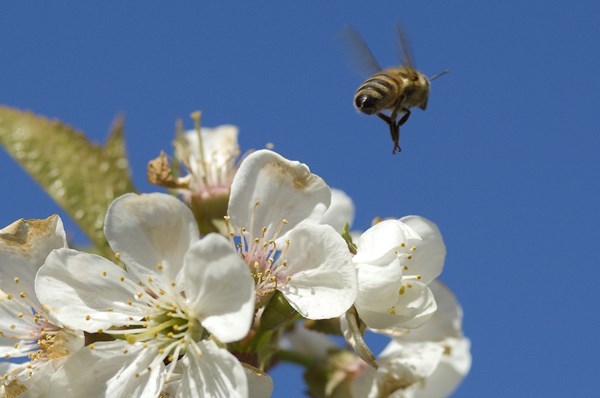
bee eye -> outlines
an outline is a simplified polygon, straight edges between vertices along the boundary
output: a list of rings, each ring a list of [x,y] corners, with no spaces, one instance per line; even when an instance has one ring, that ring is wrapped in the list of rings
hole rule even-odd
[[[357,96],[355,100],[355,106],[361,111],[367,114],[371,114],[375,112],[376,99],[374,97],[364,94],[363,95]]]

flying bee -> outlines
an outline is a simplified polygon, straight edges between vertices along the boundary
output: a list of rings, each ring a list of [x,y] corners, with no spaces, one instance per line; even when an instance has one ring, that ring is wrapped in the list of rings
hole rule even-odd
[[[415,68],[411,57],[407,40],[400,26],[396,24],[396,29],[399,40],[399,44],[402,61],[402,65],[397,67],[383,69],[372,54],[367,44],[353,28],[347,27],[345,32],[360,63],[372,74],[357,90],[354,97],[354,105],[360,111],[369,115],[375,114],[389,125],[391,136],[394,143],[393,154],[402,150],[399,145],[400,131],[400,126],[404,125],[411,115],[411,108],[418,107],[425,111],[428,101],[431,81],[440,76],[450,71],[445,70],[429,78]],[[381,111],[390,110],[389,116]]]

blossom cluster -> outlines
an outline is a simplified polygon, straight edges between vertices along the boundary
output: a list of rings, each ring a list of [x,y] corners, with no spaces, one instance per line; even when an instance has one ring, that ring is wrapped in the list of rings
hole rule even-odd
[[[170,189],[172,193],[126,194],[115,199],[107,210],[103,231],[114,254],[114,259],[69,248],[61,219],[55,215],[43,220],[19,220],[0,231],[0,349],[5,360],[0,363],[0,397],[270,397],[274,385],[267,371],[288,358],[306,366],[308,375],[318,373],[320,381],[311,385],[311,396],[394,397],[442,397],[451,393],[470,368],[469,341],[462,336],[460,307],[449,290],[436,279],[443,270],[446,249],[437,225],[419,215],[379,221],[363,233],[348,231],[355,213],[351,198],[331,187],[305,165],[263,148],[239,158],[236,128],[198,129],[180,135],[176,141],[175,162],[183,164],[188,174],[175,176],[165,154],[149,164],[149,180]],[[365,332],[391,336],[389,346],[375,358],[364,339]],[[347,345],[336,345],[327,333],[343,335]]]

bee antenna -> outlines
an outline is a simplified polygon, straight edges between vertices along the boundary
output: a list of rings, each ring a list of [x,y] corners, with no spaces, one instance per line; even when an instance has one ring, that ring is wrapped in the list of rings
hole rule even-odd
[[[429,78],[430,81],[432,81],[437,78],[450,72],[449,70],[444,70],[436,74]]]

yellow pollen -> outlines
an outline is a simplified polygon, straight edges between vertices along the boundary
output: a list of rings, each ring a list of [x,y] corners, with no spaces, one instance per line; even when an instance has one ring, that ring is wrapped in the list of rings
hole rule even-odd
[[[156,266],[157,269],[162,271],[164,267],[162,263],[158,263]]]
[[[412,246],[411,249],[411,251],[416,251],[417,247],[416,246]]]
[[[14,283],[18,284],[20,281],[19,277],[15,277],[14,279]]]
[[[27,297],[27,294],[24,292],[20,292],[19,296],[21,297],[19,298],[23,298],[23,299]]]
[[[407,285],[408,288],[412,288],[413,287],[409,282]]]
[[[103,271],[102,274],[103,277],[106,277],[107,276],[107,272],[105,271]]]
[[[21,312],[20,312],[16,315],[20,318],[23,318],[24,314]]]
[[[99,329],[98,328],[97,333],[101,334],[104,333],[103,330],[104,329]]]
[[[125,278],[126,277],[122,276],[119,278],[121,282],[124,282],[125,280]]]
[[[166,292],[162,289],[160,289],[159,292],[160,295],[164,295]]]
[[[404,269],[405,271],[409,269],[410,268],[406,265],[404,265],[403,267],[403,271]]]
[[[6,298],[9,300],[12,300],[13,299],[13,295],[11,294],[7,294]]]
[[[174,360],[174,356],[170,355],[169,357],[168,355],[168,360],[169,362],[173,362]]]
[[[412,259],[412,255],[408,255],[407,257],[409,260]]]
[[[131,306],[132,305],[132,301],[130,299],[129,301],[128,299],[127,304]]]
[[[95,345],[93,344],[91,344],[87,347],[91,350],[95,349]]]
[[[422,276],[420,275],[416,275],[416,279],[418,280],[422,279]]]
[[[141,292],[137,293],[136,295],[138,298],[142,298],[143,297],[143,293]]]
[[[400,246],[404,248],[406,245],[404,242],[403,243],[402,242]]]
[[[148,283],[152,283],[153,281],[154,280],[150,277],[148,277],[147,281]]]
[[[119,252],[115,252],[114,255],[117,260],[121,260],[120,259],[121,256]]]
[[[10,329],[15,329],[16,327],[16,325],[12,324],[10,325]]]
[[[399,291],[400,296],[401,295],[405,294],[405,285],[402,285]]]
[[[395,307],[390,307],[388,310],[388,312],[389,314],[394,315],[396,314],[396,310]]]

